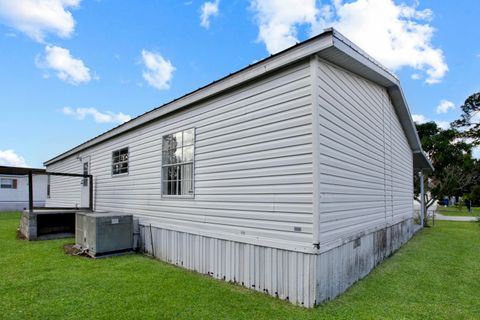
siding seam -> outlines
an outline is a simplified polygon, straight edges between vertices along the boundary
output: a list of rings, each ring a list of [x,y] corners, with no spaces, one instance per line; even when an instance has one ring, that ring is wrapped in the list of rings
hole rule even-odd
[[[312,106],[312,155],[313,153],[312,162],[313,192],[313,246],[317,245],[318,250],[320,247],[320,195],[320,139],[320,124],[318,108],[319,102],[318,93],[319,95],[318,80],[318,72],[319,64],[317,55],[313,55],[310,59],[311,92]]]

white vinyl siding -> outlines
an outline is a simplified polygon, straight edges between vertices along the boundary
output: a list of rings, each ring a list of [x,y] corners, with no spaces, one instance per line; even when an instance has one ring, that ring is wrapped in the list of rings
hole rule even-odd
[[[319,143],[319,175],[320,247],[322,251],[337,246],[343,242],[367,232],[413,217],[413,167],[412,153],[403,130],[396,115],[385,88],[328,63],[322,60],[318,60],[318,83]]]
[[[387,104],[389,108],[392,121],[391,122],[391,136],[390,138],[392,149],[391,165],[392,169],[392,220],[389,224],[394,224],[409,218],[412,218],[413,214],[413,160],[411,150],[403,132],[401,125],[389,100]]]
[[[133,213],[141,218],[171,229],[193,231],[216,237],[301,250],[312,250],[312,117],[310,75],[309,64],[306,60],[251,83],[170,115],[144,126],[83,151],[80,156],[91,156],[91,173],[94,178],[94,209]],[[195,128],[195,199],[161,198],[162,137],[169,133]],[[111,178],[111,152],[125,146],[129,145],[129,175]],[[69,201],[75,203],[80,194],[80,184],[62,189],[56,188],[52,178],[51,198],[47,200],[49,205],[63,204]],[[47,167],[47,171],[72,172],[81,172],[81,163],[74,155]]]
[[[46,206],[55,207],[81,207],[81,189],[83,181],[83,178],[79,177],[69,177],[50,175],[50,198],[47,197]],[[83,174],[83,165],[80,159],[72,156],[65,161],[59,162],[51,166],[47,167],[47,171],[55,172],[68,173]]]

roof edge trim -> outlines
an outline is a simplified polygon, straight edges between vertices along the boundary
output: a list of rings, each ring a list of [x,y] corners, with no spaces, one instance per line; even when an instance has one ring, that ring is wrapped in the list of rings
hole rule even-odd
[[[391,72],[336,30],[332,28],[328,28],[322,33],[308,40],[304,41],[222,78],[140,115],[133,119],[109,130],[43,163],[46,166],[50,165],[121,134],[128,132],[177,110],[194,104],[217,95],[225,91],[243,84],[255,78],[277,70],[314,54],[319,54],[323,51],[332,47],[340,51],[376,74],[386,88],[394,106],[415,157],[423,159],[417,159],[415,164],[421,164],[422,169],[433,170],[433,166],[423,151],[420,141],[398,78]]]
[[[424,152],[404,94],[399,79],[391,72],[353,43],[336,30],[332,29],[334,47],[351,57],[368,68],[375,71],[379,75],[389,84],[387,90],[398,117],[405,132],[414,156],[422,159],[416,159],[416,163],[421,166],[414,169],[433,171],[434,167]]]
[[[242,69],[185,95],[162,105],[112,129],[101,134],[51,159],[44,162],[45,167],[76,153],[131,130],[167,114],[218,94],[255,78],[274,71],[332,46],[333,42],[332,38],[333,30],[326,30],[326,31],[308,40],[304,41]]]

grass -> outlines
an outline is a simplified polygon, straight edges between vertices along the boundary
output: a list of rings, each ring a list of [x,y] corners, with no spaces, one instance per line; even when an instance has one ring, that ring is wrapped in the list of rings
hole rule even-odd
[[[480,316],[480,223],[439,221],[435,227],[425,229],[406,245],[338,299],[313,309],[306,309],[233,285],[175,267],[139,254],[95,260],[69,256],[63,252],[63,245],[72,242],[72,239],[29,242],[16,239],[16,229],[19,219],[19,213],[0,214],[0,315],[1,319],[50,319],[54,318],[71,319],[226,319],[474,319]]]
[[[466,207],[462,207],[460,211],[457,207],[448,207],[438,206],[437,208],[437,212],[443,215],[450,216],[480,216],[480,207],[473,207],[472,209],[472,213],[468,212]]]

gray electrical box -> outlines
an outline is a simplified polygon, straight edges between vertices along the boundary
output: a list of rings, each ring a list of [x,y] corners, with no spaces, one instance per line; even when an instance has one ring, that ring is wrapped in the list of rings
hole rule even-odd
[[[133,250],[133,216],[129,214],[115,213],[84,213],[78,212],[76,215],[76,226],[75,234],[76,244],[83,250],[92,257],[96,257],[104,255],[115,254],[123,252],[127,252]]]

